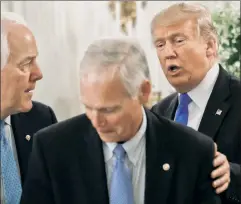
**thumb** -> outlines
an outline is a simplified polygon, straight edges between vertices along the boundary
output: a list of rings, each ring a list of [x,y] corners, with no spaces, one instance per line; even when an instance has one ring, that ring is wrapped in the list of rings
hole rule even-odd
[[[214,151],[215,149],[214,153],[215,157],[217,153],[217,148],[218,148],[216,143],[214,143]]]

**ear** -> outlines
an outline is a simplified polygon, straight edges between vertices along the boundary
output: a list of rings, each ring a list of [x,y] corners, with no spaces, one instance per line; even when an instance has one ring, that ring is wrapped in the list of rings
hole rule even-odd
[[[148,103],[149,97],[151,93],[151,84],[149,80],[145,80],[145,82],[144,80],[140,88],[140,90],[139,99],[141,104],[145,104]]]
[[[217,50],[216,45],[216,40],[212,38],[211,40],[210,38],[207,42],[206,54],[207,58],[215,57],[216,55]]]

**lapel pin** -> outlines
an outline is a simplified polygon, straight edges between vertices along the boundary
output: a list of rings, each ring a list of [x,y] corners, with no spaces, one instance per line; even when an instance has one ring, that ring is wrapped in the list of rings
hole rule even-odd
[[[30,141],[31,137],[30,135],[26,135],[25,139],[28,141]]]
[[[219,109],[217,110],[215,115],[221,115],[222,111],[222,110]]]
[[[167,163],[165,163],[166,164],[162,164],[164,165],[162,166],[164,171],[169,171],[170,167],[171,166]]]

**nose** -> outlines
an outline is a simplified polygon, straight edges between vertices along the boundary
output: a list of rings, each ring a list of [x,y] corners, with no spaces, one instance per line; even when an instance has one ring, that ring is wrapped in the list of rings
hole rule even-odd
[[[175,50],[174,51],[173,47],[171,43],[166,43],[165,48],[164,46],[163,54],[166,60],[167,59],[172,59],[176,57],[177,56]]]
[[[42,79],[43,77],[43,75],[40,69],[40,68],[36,62],[35,62],[32,68],[31,72],[31,76],[30,80],[33,81],[37,81]]]

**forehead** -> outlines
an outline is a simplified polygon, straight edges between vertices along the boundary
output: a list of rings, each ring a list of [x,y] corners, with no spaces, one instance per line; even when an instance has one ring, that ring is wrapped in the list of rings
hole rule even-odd
[[[87,76],[81,80],[80,85],[81,99],[84,104],[89,106],[98,108],[103,107],[115,105],[119,104],[127,97],[127,93],[119,77],[117,76],[112,77],[108,77],[108,73],[106,76],[100,76],[97,80],[95,74],[89,74],[87,78]]]
[[[10,52],[13,56],[17,58],[34,57],[37,55],[37,47],[35,39],[33,35],[29,29],[21,25],[14,25],[9,29],[8,36],[8,41]]]
[[[197,28],[197,23],[194,21],[196,20],[183,20],[171,25],[166,25],[168,26],[160,25],[156,25],[153,30],[153,34],[154,42],[160,39],[165,39],[170,37],[174,35],[180,34],[188,36],[194,36],[196,32]]]

